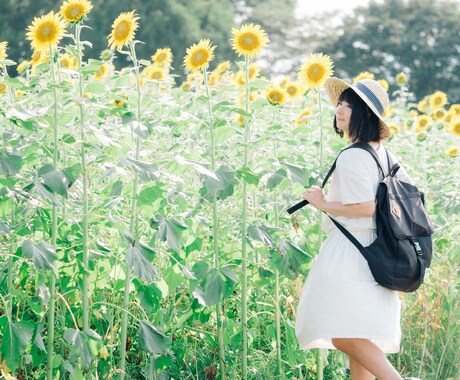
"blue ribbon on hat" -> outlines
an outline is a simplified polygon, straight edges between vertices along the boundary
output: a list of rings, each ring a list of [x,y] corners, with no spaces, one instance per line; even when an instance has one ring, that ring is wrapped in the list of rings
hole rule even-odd
[[[382,115],[384,111],[383,107],[381,103],[373,92],[365,85],[363,83],[357,82],[351,86],[355,87],[365,94],[375,107],[381,115]]]

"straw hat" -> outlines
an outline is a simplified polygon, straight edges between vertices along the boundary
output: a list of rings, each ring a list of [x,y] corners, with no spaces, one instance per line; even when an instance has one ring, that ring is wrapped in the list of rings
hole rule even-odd
[[[389,107],[389,98],[387,93],[383,87],[376,81],[372,79],[363,79],[351,84],[349,84],[342,80],[334,77],[326,79],[325,85],[326,91],[331,101],[331,102],[335,107],[338,103],[338,99],[342,92],[348,88],[350,88],[362,99],[377,116],[380,120],[380,124],[383,129],[383,137],[387,139],[390,135],[390,130],[386,122],[382,116]]]

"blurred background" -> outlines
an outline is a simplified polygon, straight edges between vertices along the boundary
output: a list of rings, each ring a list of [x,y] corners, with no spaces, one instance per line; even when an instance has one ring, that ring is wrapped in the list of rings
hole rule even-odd
[[[144,43],[137,47],[139,58],[149,59],[157,48],[170,47],[174,55],[173,66],[179,82],[186,77],[182,65],[185,49],[202,38],[210,38],[217,48],[213,67],[224,60],[234,61],[235,57],[229,43],[231,28],[246,23],[258,23],[265,29],[270,40],[269,46],[258,58],[257,62],[262,69],[262,74],[271,79],[289,75],[294,78],[301,63],[311,52],[321,52],[330,55],[335,65],[334,75],[350,79],[364,71],[372,72],[376,78],[385,78],[390,84],[390,92],[396,88],[393,77],[401,71],[409,76],[410,89],[418,100],[437,90],[447,92],[451,103],[460,102],[460,0],[349,0],[345,1],[327,0],[318,1],[304,0],[132,0],[91,0],[94,7],[86,24],[93,30],[84,30],[81,38],[90,40],[93,46],[85,50],[86,58],[98,58],[103,50],[107,48],[107,36],[111,30],[111,25],[120,12],[136,10],[140,17],[140,27],[135,37]],[[8,41],[8,56],[17,63],[30,58],[32,51],[25,39],[26,28],[34,18],[53,10],[58,11],[62,2],[54,0],[0,0],[0,41]],[[125,56],[119,54],[115,62],[117,70],[126,65]],[[16,76],[15,66],[9,68],[9,75]]]

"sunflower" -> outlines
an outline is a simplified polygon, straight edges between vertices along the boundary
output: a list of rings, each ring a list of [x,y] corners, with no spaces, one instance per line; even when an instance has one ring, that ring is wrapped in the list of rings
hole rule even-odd
[[[78,62],[76,57],[75,56],[71,56],[68,54],[63,54],[59,59],[60,66],[61,68],[70,69],[76,69],[78,65]]]
[[[460,120],[458,120],[450,125],[449,130],[452,133],[458,136],[460,136]]]
[[[290,80],[289,76],[284,76],[282,80],[279,83],[279,85],[283,88],[285,88],[288,82],[289,84]]]
[[[353,82],[355,82],[359,81],[363,79],[374,79],[374,74],[366,71],[360,73],[355,77],[353,78]]]
[[[323,85],[327,78],[331,76],[333,72],[333,63],[329,56],[328,56],[321,53],[317,54],[311,54],[301,68],[298,74],[299,79],[304,79],[309,87],[314,88]]]
[[[250,82],[256,79],[256,78],[260,72],[260,68],[254,63],[250,63],[248,70],[248,74],[249,80]]]
[[[224,73],[230,68],[231,64],[231,62],[229,61],[225,61],[219,64],[218,64],[214,71],[215,72],[219,74],[223,74]]]
[[[381,86],[386,90],[384,91],[388,91],[389,87],[389,86],[388,82],[384,79],[380,79],[376,81],[380,84],[381,84]]]
[[[31,41],[31,46],[34,50],[43,51],[49,50],[50,46],[55,47],[64,36],[66,24],[63,18],[58,13],[57,15],[52,11],[47,14],[38,18],[35,17],[31,25],[27,29],[26,38]]]
[[[459,152],[459,148],[455,146],[452,146],[448,148],[445,153],[450,156],[453,157],[457,156]]]
[[[150,65],[152,66],[147,67],[145,71],[145,72],[147,76],[150,80],[157,80],[157,81],[165,79],[165,74],[163,69],[159,66],[155,65]]]
[[[1,95],[7,91],[7,86],[3,83],[0,82],[0,95]]]
[[[440,108],[435,110],[431,113],[431,117],[435,120],[439,120],[444,119],[445,115],[446,117],[446,111],[442,108]]]
[[[214,57],[213,52],[216,46],[212,46],[209,39],[201,39],[198,44],[194,44],[189,48],[185,49],[187,54],[184,59],[184,65],[189,71],[194,72],[198,71],[200,69],[206,69],[209,63]]]
[[[305,108],[298,114],[295,120],[295,124],[298,126],[299,126],[308,122],[309,120],[309,118],[312,114],[312,110],[309,108]]]
[[[7,57],[7,53],[6,53],[8,42],[6,41],[2,41],[4,42],[0,42],[0,60],[5,60]]]
[[[266,93],[266,97],[269,102],[273,105],[282,105],[286,100],[287,94],[286,92],[281,86],[273,84],[270,84],[267,88]]]
[[[454,112],[456,116],[460,116],[460,104],[452,104],[449,109],[449,111],[453,111]]]
[[[264,30],[258,25],[250,24],[242,25],[240,29],[232,28],[231,32],[233,37],[230,40],[233,49],[237,52],[239,56],[245,55],[251,58],[255,57],[262,49],[262,48],[266,46],[269,41]]]
[[[441,91],[436,91],[435,93],[431,95],[429,99],[429,103],[431,108],[434,109],[442,108],[447,102],[447,94]]]
[[[126,105],[125,100],[129,99],[127,98],[129,97],[125,94],[124,93],[120,93],[116,99],[114,101],[114,106],[117,107],[124,107],[125,109]]]
[[[420,112],[425,112],[427,111],[428,103],[428,97],[425,97],[425,98],[418,102],[417,107]]]
[[[109,48],[112,50],[120,50],[131,41],[135,38],[135,32],[139,26],[138,22],[139,18],[135,13],[135,10],[130,12],[122,12],[115,20],[112,25],[112,31],[108,38]]]
[[[390,137],[391,137],[396,133],[398,133],[400,129],[396,124],[392,123],[391,122],[388,126],[390,130]]]
[[[429,128],[432,122],[432,118],[430,116],[424,115],[420,115],[416,120],[414,124],[417,132],[420,132]]]
[[[171,62],[172,62],[173,58],[172,52],[170,48],[158,48],[155,53],[151,58],[152,62],[162,65],[165,65],[170,66]]]
[[[93,7],[91,3],[87,0],[66,0],[61,6],[60,10],[60,14],[65,18],[68,23],[78,23],[90,12]]]
[[[105,63],[101,65],[98,72],[95,73],[94,76],[97,79],[101,79],[107,75],[109,71],[109,64]]]
[[[243,71],[239,71],[235,74],[234,79],[235,83],[237,86],[242,87],[245,85],[245,75]]]
[[[283,87],[290,98],[295,98],[301,95],[301,88],[298,82],[290,82],[290,81]]]
[[[26,70],[30,65],[30,61],[26,60],[25,60],[18,64],[16,71],[20,74],[24,73]]]
[[[417,117],[419,114],[417,110],[415,109],[413,109],[409,111],[409,116],[413,117]]]
[[[208,79],[208,83],[210,86],[214,86],[218,84],[219,83],[221,78],[219,73],[215,72],[213,72],[209,75]]]
[[[399,85],[403,85],[407,83],[408,79],[406,74],[404,72],[400,72],[400,73],[396,75],[395,79],[397,84]]]

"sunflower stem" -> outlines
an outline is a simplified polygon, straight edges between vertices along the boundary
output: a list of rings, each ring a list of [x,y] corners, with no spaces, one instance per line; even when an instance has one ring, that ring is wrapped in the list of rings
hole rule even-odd
[[[322,102],[320,88],[317,89],[318,97],[319,112],[320,126],[320,160],[319,171],[323,176],[323,167],[324,145],[323,120],[322,107]],[[318,349],[317,358],[317,380],[323,380],[323,372],[324,368],[323,359],[323,353],[328,351],[325,349]],[[322,212],[318,210],[318,221],[319,225],[318,238],[318,247],[320,247],[322,243],[323,237],[323,231],[321,227],[322,223]]]
[[[220,378],[225,380],[225,355],[223,333],[222,327],[223,323],[223,319],[222,302],[217,302],[216,307],[217,333],[219,351],[220,369]],[[213,215],[213,240],[214,262],[215,269],[220,269],[219,260],[219,225],[217,199],[217,190],[214,190],[212,199]],[[214,120],[211,102],[211,96],[209,87],[207,70],[203,69],[205,87],[208,100],[209,125],[211,141],[211,168],[214,172],[216,169],[215,146],[215,139],[213,125]]]
[[[80,152],[82,171],[82,216],[83,254],[83,266],[85,269],[83,276],[82,297],[83,295],[83,330],[89,329],[89,280],[88,269],[89,265],[88,242],[88,177],[86,159],[85,142],[86,140],[84,128],[84,111],[83,106],[80,101],[79,103],[81,148]],[[82,52],[80,40],[81,25],[77,23],[75,30],[75,36],[77,51],[77,55],[78,69],[80,69],[82,64]],[[80,99],[83,99],[83,75],[79,74],[78,90]]]
[[[48,322],[47,327],[48,331],[47,350],[47,379],[53,379],[54,344],[55,318],[56,283],[56,277],[54,271],[50,271],[50,276],[49,289],[50,295],[48,305]],[[53,165],[56,171],[58,164],[58,111],[57,107],[58,103],[57,88],[53,85],[53,99],[54,103],[53,108],[53,139],[54,143],[53,148]],[[51,243],[52,246],[56,252],[57,230],[58,225],[57,220],[57,206],[53,204],[52,209]],[[55,85],[56,81],[54,67],[54,50],[52,44],[50,44],[50,67],[52,84]],[[56,262],[56,273],[58,264]]]
[[[247,232],[247,183],[243,179],[243,187],[242,224],[241,228],[242,248],[242,285],[241,308],[242,343],[242,379],[247,380],[247,353],[248,349],[247,344],[247,242],[246,238]],[[249,57],[245,54],[245,111],[249,113]],[[249,123],[245,121],[244,142],[244,156],[243,167],[246,168],[248,164],[248,148],[250,132]]]
[[[126,346],[127,336],[128,314],[131,280],[131,271],[128,265],[126,265],[126,272],[122,313],[121,330],[120,353],[120,360],[119,367],[121,371],[119,379],[124,380],[125,376],[126,360]],[[138,240],[138,222],[136,216],[137,212],[137,201],[138,183],[139,179],[137,171],[134,169],[133,188],[130,216],[130,232],[135,242]],[[130,54],[134,65],[136,80],[137,102],[137,120],[139,124],[141,121],[141,94],[139,68],[139,64],[137,60],[134,44],[132,40],[129,42]],[[140,154],[140,138],[133,132],[133,137],[135,141],[135,160],[138,161]]]

